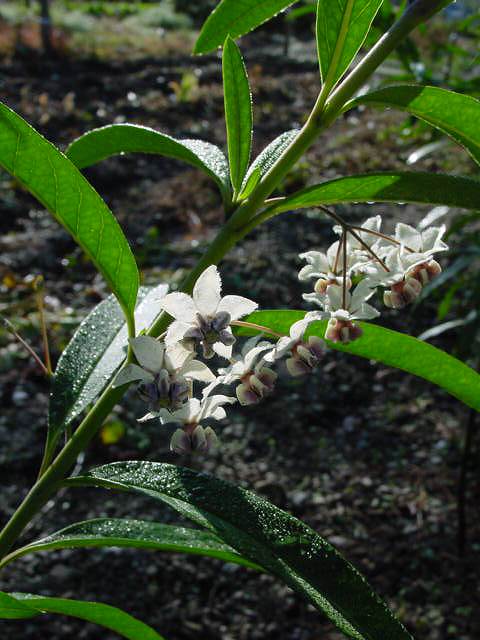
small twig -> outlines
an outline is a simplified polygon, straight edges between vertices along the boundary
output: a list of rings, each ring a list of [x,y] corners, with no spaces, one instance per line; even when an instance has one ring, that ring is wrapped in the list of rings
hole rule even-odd
[[[345,228],[342,235],[343,255],[343,262],[342,295],[342,308],[346,309],[347,280],[347,233]]]
[[[0,320],[5,329],[10,332],[34,359],[40,367],[42,371],[42,373],[48,376],[50,375],[47,368],[41,359],[24,339],[20,335],[15,329],[11,322],[0,313]]]
[[[385,270],[386,272],[390,272],[390,270],[385,263],[366,242],[364,242],[360,236],[355,232],[351,226],[348,230],[351,234],[367,252],[377,260]]]
[[[267,327],[254,323],[244,321],[236,320],[230,323],[231,325],[236,326],[255,329],[275,336],[279,338],[283,337],[287,334],[282,334],[275,331]]]
[[[34,279],[33,288],[39,312],[40,323],[43,345],[46,370],[49,377],[53,373],[52,369],[48,336],[45,315],[43,285],[43,278],[41,275]]]

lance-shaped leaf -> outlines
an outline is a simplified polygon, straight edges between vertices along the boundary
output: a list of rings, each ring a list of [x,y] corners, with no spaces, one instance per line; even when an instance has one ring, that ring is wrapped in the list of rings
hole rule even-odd
[[[2,564],[32,553],[62,549],[111,547],[147,549],[167,552],[182,553],[205,556],[263,571],[261,567],[252,563],[237,553],[211,532],[148,521],[139,520],[102,518],[76,523],[44,538],[19,549],[8,556]]]
[[[382,4],[383,0],[318,0],[317,15],[317,45],[322,81],[329,91],[342,76],[349,66],[365,40],[367,36],[374,18]]]
[[[90,258],[105,278],[128,316],[132,315],[138,290],[139,276],[135,260],[121,228],[103,200],[78,170],[56,147],[50,143],[18,115],[4,104],[0,104],[0,165],[16,178],[30,193],[46,207],[59,223],[63,225]]]
[[[243,182],[240,197],[242,199],[248,197],[261,179],[270,169],[276,161],[289,146],[298,134],[300,130],[294,129],[283,133],[271,142],[256,158],[249,168]]]
[[[343,203],[377,202],[435,204],[474,210],[480,210],[480,181],[451,175],[415,172],[387,172],[381,173],[361,174],[339,178],[303,189],[285,198],[270,210],[273,215],[290,210]]]
[[[9,601],[13,601],[18,608],[24,607],[32,613],[28,617],[51,613],[58,614],[81,619],[98,625],[116,632],[122,637],[131,640],[162,640],[161,636],[149,626],[117,608],[112,606],[99,603],[74,600],[21,593],[6,594],[0,593],[0,617],[10,618],[9,612],[12,609],[4,609],[3,604],[5,595],[9,596]]]
[[[151,128],[132,124],[114,124],[92,130],[81,136],[71,143],[66,152],[67,157],[80,169],[86,168],[112,156],[125,153],[136,153],[155,154],[183,161],[190,165],[200,169],[213,179],[217,184],[225,201],[230,201],[230,187],[228,163],[222,151],[216,146],[210,143],[199,140],[186,139],[178,140]]]
[[[252,100],[246,68],[239,49],[231,38],[227,37],[224,45],[222,62],[225,114],[231,182],[235,193],[239,192],[249,164],[251,151],[253,122],[252,107]]]
[[[194,53],[199,54],[207,53],[223,45],[228,34],[234,39],[249,32],[298,0],[222,0],[209,17],[202,28],[194,49]]]
[[[191,520],[211,531],[246,558],[270,571],[324,613],[349,636],[361,640],[411,640],[411,636],[375,594],[365,580],[331,545],[305,524],[251,492],[206,474],[167,464],[141,461],[107,464],[93,470],[85,477],[71,479],[68,484],[89,484],[122,490],[132,490],[163,501]]]
[[[24,619],[33,617],[39,614],[37,611],[31,608],[20,600],[15,599],[10,595],[1,591],[0,592],[0,619]]]
[[[55,447],[60,435],[103,391],[126,356],[128,340],[128,332],[124,317],[115,299],[111,296],[96,306],[80,325],[58,362],[54,377],[49,409],[48,451]],[[136,325],[139,331],[148,328],[159,312],[159,302],[167,292],[168,286],[160,285],[154,288],[141,288],[139,292],[139,303],[135,312]]]
[[[379,362],[425,379],[443,389],[473,409],[480,411],[480,375],[473,369],[444,351],[411,336],[376,325],[364,322],[359,323],[363,331],[363,336],[347,345],[327,342],[330,348]],[[271,329],[276,332],[288,334],[292,324],[304,317],[305,312],[293,310],[267,310],[253,313],[245,320]],[[323,338],[327,324],[326,320],[313,323],[306,331],[305,336],[316,335]],[[237,331],[239,335],[255,335],[255,330],[241,328]]]
[[[480,118],[480,101],[470,96],[435,87],[419,85],[398,85],[384,88],[362,96],[351,102],[347,105],[346,109],[361,104],[396,108],[409,113],[421,119],[449,136],[466,149],[478,164],[480,164],[480,129],[478,125]]]

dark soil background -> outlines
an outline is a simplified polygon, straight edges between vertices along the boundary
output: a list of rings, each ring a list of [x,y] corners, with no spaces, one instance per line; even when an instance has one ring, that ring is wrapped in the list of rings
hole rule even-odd
[[[332,352],[309,380],[293,381],[282,371],[276,395],[257,408],[235,408],[220,433],[222,448],[207,457],[179,458],[168,452],[168,436],[157,423],[136,424],[142,408],[131,392],[79,463],[85,468],[110,461],[136,459],[167,461],[204,470],[258,492],[311,525],[360,569],[418,640],[473,640],[480,637],[479,605],[480,533],[478,454],[472,465],[467,495],[468,531],[464,556],[457,553],[457,488],[467,410],[451,397],[423,381],[367,361]],[[170,640],[336,640],[343,637],[316,611],[274,579],[213,560],[131,550],[57,551],[21,559],[1,572],[1,589],[102,601],[120,607],[148,623]],[[189,58],[184,41],[174,53],[137,59],[75,56],[67,51],[48,61],[40,55],[34,35],[26,33],[22,46],[7,52],[1,63],[1,98],[61,148],[85,130],[108,123],[129,121],[152,126],[177,137],[199,137],[225,145],[219,57]],[[110,159],[86,173],[116,214],[139,259],[144,284],[167,282],[175,286],[214,236],[222,219],[220,200],[213,185],[198,172],[162,158],[138,156]],[[52,352],[55,362],[79,321],[109,292],[69,236],[5,173],[0,174],[0,309],[41,352],[39,325],[31,279],[43,275]],[[32,483],[40,465],[49,389],[33,363],[8,334],[0,335],[0,447],[0,520],[11,514]],[[263,307],[302,307],[298,253],[330,242],[330,226],[316,213],[282,215],[247,238],[221,265],[225,291],[251,296]],[[255,102],[255,152],[284,130],[300,125],[317,92],[318,74],[311,39],[294,39],[288,58],[282,57],[283,40],[274,33],[243,40]],[[333,127],[294,170],[282,187],[287,192],[322,179],[355,172],[405,167],[405,159],[419,141],[405,134],[405,118],[395,113],[352,112]],[[30,541],[79,520],[104,516],[125,516],[177,523],[176,514],[145,498],[75,488],[47,506],[24,537]],[[97,627],[61,617],[46,616],[41,620],[0,623],[0,638],[109,640],[117,636]],[[410,312],[381,316],[384,325],[417,335],[434,323],[435,305],[428,302]],[[382,211],[389,220],[419,221],[429,208],[406,206],[356,206],[342,211],[356,220]],[[416,169],[473,171],[473,166],[461,151],[451,146],[415,165]],[[452,351],[451,338],[445,337],[435,343]],[[178,89],[189,78],[186,98]]]

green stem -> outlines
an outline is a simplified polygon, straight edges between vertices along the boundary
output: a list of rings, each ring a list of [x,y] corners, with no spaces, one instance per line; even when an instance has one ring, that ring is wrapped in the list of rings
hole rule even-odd
[[[324,104],[324,96],[319,97],[306,123],[298,135],[259,183],[245,203],[235,210],[201,259],[182,284],[182,291],[190,292],[199,275],[210,265],[219,262],[230,249],[253,228],[249,223],[288,172],[316,139],[320,133],[335,120],[344,108],[345,104],[365,81],[405,36],[419,24],[448,4],[448,0],[418,0],[382,38]],[[115,405],[123,396],[126,387],[114,388],[108,387],[77,429],[69,441],[51,464],[37,481],[0,534],[0,560],[7,555],[31,519],[52,496],[74,464],[77,457],[87,446]],[[155,337],[163,333],[170,321],[167,314],[161,314],[156,320],[149,333]],[[133,334],[133,322],[129,321],[129,335]]]

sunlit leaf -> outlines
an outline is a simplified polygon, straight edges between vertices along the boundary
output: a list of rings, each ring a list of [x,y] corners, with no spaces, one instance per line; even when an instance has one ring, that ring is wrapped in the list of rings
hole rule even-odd
[[[18,115],[4,104],[0,104],[0,165],[11,174],[38,200],[46,207],[59,223],[63,225],[90,258],[105,278],[126,313],[132,314],[135,304],[139,281],[137,266],[127,241],[118,223],[102,199],[78,170],[56,147],[50,143]]]
[[[32,553],[62,549],[114,547],[136,548],[206,556],[260,570],[261,568],[245,559],[211,532],[141,520],[102,518],[75,523],[47,537],[25,546],[13,554],[16,559]]]
[[[322,81],[330,89],[339,80],[350,65],[366,38],[374,18],[382,4],[382,0],[318,0],[317,17],[317,45]]]
[[[288,147],[299,133],[299,129],[294,129],[283,133],[271,142],[256,158],[249,168],[244,179],[240,196],[242,198],[247,198],[261,179],[269,170],[273,166],[276,161]]]
[[[14,598],[12,596],[0,591],[0,619],[24,619],[33,617],[39,614],[37,611],[29,607],[21,601]]]
[[[210,530],[246,558],[270,571],[324,613],[349,636],[361,640],[411,640],[411,636],[372,590],[363,577],[327,542],[305,524],[251,492],[206,474],[167,464],[139,461],[108,464],[92,470],[87,476],[70,479],[69,485],[92,485],[122,490],[131,490],[163,501],[197,524]]]
[[[239,49],[231,38],[227,37],[224,45],[222,63],[224,94],[225,113],[231,181],[235,193],[239,192],[248,167],[251,152],[253,120],[252,109],[252,101],[247,72]]]
[[[480,375],[467,365],[440,349],[408,335],[366,322],[359,322],[364,333],[361,338],[347,345],[328,343],[331,348],[382,363],[391,367],[397,368],[422,378],[440,387],[470,407],[480,411]],[[279,333],[288,334],[290,326],[305,315],[304,311],[289,310],[267,310],[253,313],[245,320],[270,328]],[[323,338],[328,321],[314,322],[309,328],[306,335],[317,335]],[[241,335],[253,335],[256,331],[242,328],[237,331]]]
[[[108,384],[125,357],[128,341],[128,330],[121,310],[113,297],[109,297],[95,307],[80,325],[70,342],[60,357],[55,371],[49,409],[48,450],[54,448],[61,433],[98,397]],[[159,312],[159,301],[167,293],[168,287],[164,284],[151,289],[141,288],[139,294],[139,303],[135,312],[136,323],[138,331],[148,328]]]
[[[109,629],[130,640],[162,640],[161,636],[150,627],[135,618],[115,607],[99,603],[82,601],[20,593],[4,594],[0,594],[0,617],[10,617],[8,608],[4,616],[3,595],[9,595],[9,601],[13,600],[19,608],[26,607],[32,612],[28,617],[50,613],[58,614],[81,619]]]
[[[220,189],[224,200],[228,200],[230,196],[230,186],[228,164],[223,152],[216,146],[210,143],[199,140],[186,139],[178,140],[151,128],[132,124],[114,124],[92,130],[81,136],[71,143],[66,152],[67,157],[80,169],[93,165],[111,156],[126,153],[136,153],[155,154],[183,161],[203,171],[215,181]]]
[[[222,45],[229,34],[233,38],[246,34],[284,9],[296,2],[298,0],[222,0],[205,22],[195,46],[194,53],[198,54],[207,53]]]
[[[436,87],[417,85],[399,85],[384,88],[362,96],[349,103],[345,109],[361,104],[396,108],[409,113],[423,120],[449,136],[466,149],[478,164],[480,164],[480,129],[478,125],[480,118],[480,101],[470,96]]]
[[[285,211],[318,206],[354,202],[390,202],[395,203],[404,202],[426,204],[435,204],[476,210],[480,210],[480,181],[451,175],[415,172],[389,172],[381,173],[361,174],[339,178],[303,189],[287,197],[272,208],[272,213],[279,213]]]

